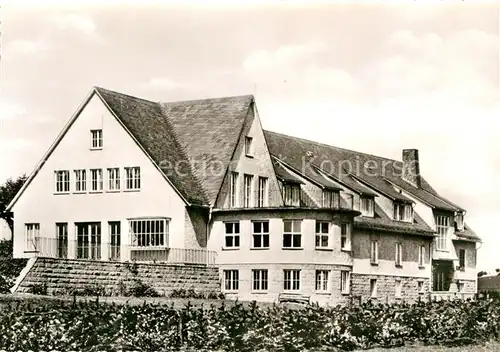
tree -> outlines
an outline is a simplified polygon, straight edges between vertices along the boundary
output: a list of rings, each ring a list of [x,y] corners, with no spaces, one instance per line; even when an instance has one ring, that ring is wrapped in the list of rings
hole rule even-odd
[[[480,277],[487,275],[487,272],[485,271],[481,271],[479,272],[478,272],[477,276]]]
[[[14,180],[10,177],[4,184],[0,186],[0,217],[6,220],[11,230],[13,230],[13,217],[11,212],[6,212],[6,208],[21,188],[27,179],[26,175],[23,175]]]

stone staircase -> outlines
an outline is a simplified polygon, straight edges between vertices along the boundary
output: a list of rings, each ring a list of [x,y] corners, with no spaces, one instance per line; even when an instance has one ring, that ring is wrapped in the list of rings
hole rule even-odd
[[[199,294],[220,293],[220,286],[218,268],[200,265],[128,263],[103,261],[47,258],[32,258],[25,269],[21,274],[11,292],[26,293],[31,293],[38,288],[44,287],[48,294],[70,294],[74,291],[78,292],[98,289],[102,294],[111,295],[122,295],[125,287],[131,287],[139,283],[150,287],[161,295],[168,295],[174,290],[193,290]]]

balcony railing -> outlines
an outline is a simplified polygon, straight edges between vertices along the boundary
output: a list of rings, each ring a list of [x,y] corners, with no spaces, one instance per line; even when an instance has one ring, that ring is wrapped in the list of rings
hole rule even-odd
[[[356,208],[351,194],[340,194],[339,192],[320,190],[306,190],[301,188],[300,190],[292,190],[284,188],[283,191],[279,192],[279,196],[282,196],[285,207],[301,207],[323,209],[345,209],[352,210]]]
[[[164,246],[160,247],[141,247],[91,241],[81,241],[62,239],[38,237],[32,243],[28,243],[25,252],[39,257],[60,258],[117,261],[128,261],[185,264],[215,265],[216,252],[203,249],[196,249],[174,248]]]

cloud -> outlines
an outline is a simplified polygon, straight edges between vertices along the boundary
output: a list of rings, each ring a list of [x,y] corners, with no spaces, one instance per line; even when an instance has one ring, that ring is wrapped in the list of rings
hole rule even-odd
[[[80,33],[88,37],[96,38],[97,34],[97,26],[92,18],[85,14],[81,13],[66,13],[54,15],[50,17],[50,21],[55,25],[58,30],[63,31],[75,31]]]
[[[47,52],[49,48],[48,42],[42,39],[32,40],[19,39],[8,42],[5,44],[4,53],[5,56],[8,57],[14,56],[19,54],[22,55],[39,55]]]
[[[181,85],[166,77],[154,77],[145,83],[141,84],[141,87],[146,89],[165,90],[172,90],[180,87]]]

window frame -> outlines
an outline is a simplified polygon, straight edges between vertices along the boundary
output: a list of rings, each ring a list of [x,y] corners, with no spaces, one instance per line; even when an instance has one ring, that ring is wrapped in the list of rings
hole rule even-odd
[[[300,193],[301,195],[301,188],[299,184],[293,183],[285,183],[283,186],[283,197],[284,205],[287,206],[299,207],[301,204]]]
[[[316,219],[315,226],[315,249],[329,249],[331,248],[330,243],[330,228],[331,224],[329,221],[317,220]],[[326,233],[322,231],[324,230],[323,225],[326,224]],[[323,239],[326,238],[326,245],[323,245]],[[318,224],[320,224],[319,228],[320,230],[318,233]]]
[[[268,205],[269,200],[268,191],[268,179],[267,177],[259,176],[258,179],[257,203],[257,207],[267,207]]]
[[[396,279],[395,282],[395,298],[400,299],[398,298],[402,298],[402,280],[400,279]]]
[[[370,264],[373,265],[378,265],[379,263],[379,249],[378,240],[371,240],[370,245]]]
[[[121,221],[108,221],[109,241],[109,253],[108,253],[110,261],[120,261],[121,255],[121,242],[122,232]]]
[[[75,180],[75,187],[73,193],[86,193],[87,191],[87,184],[86,169],[76,169],[72,171],[74,171]]]
[[[239,173],[235,171],[231,171],[230,175],[229,194],[229,207],[231,208],[235,208],[239,207],[238,185],[239,181]]]
[[[223,292],[231,293],[238,292],[239,290],[239,270],[237,269],[224,269],[223,272]]]
[[[69,194],[71,190],[70,184],[71,180],[70,175],[70,170],[55,170],[54,172],[55,184],[54,193],[57,194]],[[62,190],[58,190],[58,185],[61,185]],[[62,175],[61,179],[60,180],[59,175]]]
[[[395,266],[399,268],[403,267],[403,245],[401,242],[397,242],[396,244],[395,251]]]
[[[329,293],[330,289],[330,270],[320,269],[315,271],[315,292],[318,293]]]
[[[410,204],[398,202],[394,202],[393,205],[393,220],[397,221],[406,222],[413,222],[414,214],[412,205]]]
[[[253,191],[254,176],[250,174],[244,174],[244,205],[243,203],[244,208],[250,208],[254,206]]]
[[[40,223],[25,223],[24,225],[25,239],[25,253],[30,253],[37,252],[39,251],[40,233]]]
[[[121,186],[121,169],[117,167],[113,168],[107,168],[107,192],[120,192],[122,187]],[[115,185],[112,188],[111,185]]]
[[[148,217],[146,218],[131,218],[127,219],[129,227],[129,238],[131,246],[135,250],[139,250],[143,249],[145,250],[153,248],[169,248],[169,236],[170,218],[164,217]],[[163,222],[163,233],[152,231],[140,233],[134,233],[134,229],[133,222],[158,222]],[[153,242],[159,242],[159,244],[155,244],[151,245],[152,239],[152,235],[157,236]],[[143,236],[146,238],[141,241],[139,240],[139,236]],[[149,242],[149,245],[142,244],[142,242]],[[149,233],[149,241],[144,240],[148,238]]]
[[[458,257],[459,261],[459,265],[458,266],[460,271],[465,271],[467,254],[466,253],[466,249],[462,248],[459,248],[459,253]],[[462,252],[463,254],[463,259],[462,256]]]
[[[301,270],[299,269],[284,269],[283,272],[283,292],[300,292],[301,286],[300,278]],[[289,288],[287,288],[287,281],[289,284]],[[287,278],[287,274],[289,274],[290,278]]]
[[[103,148],[103,130],[101,129],[91,129],[90,131],[91,145],[90,150],[102,150]],[[96,136],[93,136],[95,132]],[[96,142],[95,144],[93,143]]]
[[[450,217],[445,215],[436,215],[436,232],[438,236],[436,238],[436,250],[439,251],[448,252],[449,250],[448,240],[449,240]]]
[[[374,204],[375,202],[373,197],[367,197],[364,196],[360,197],[360,206],[361,216],[366,217],[374,217]],[[366,209],[365,205],[367,205]],[[367,202],[366,204],[364,203]]]
[[[125,172],[125,187],[124,191],[137,191],[141,190],[142,185],[141,178],[141,170],[140,166],[129,166],[131,167],[126,167],[124,168]],[[130,183],[131,187],[128,187]]]
[[[418,256],[418,260],[419,268],[423,268],[425,267],[425,263],[426,247],[425,245],[420,245],[419,248]]]
[[[104,185],[103,174],[103,170],[102,168],[98,168],[96,169],[90,169],[90,188],[89,192],[92,193],[99,193],[103,192]],[[93,179],[95,175],[96,179]],[[95,186],[96,188],[93,187]]]
[[[296,219],[283,219],[283,234],[282,249],[287,250],[298,250],[303,249],[302,236],[302,220]],[[286,236],[290,236],[290,246],[286,246],[285,243]],[[290,232],[286,231],[286,223],[291,223],[290,228]],[[295,224],[299,224],[299,230],[298,233],[295,229]],[[298,238],[298,246],[294,244],[296,244],[295,239]]]
[[[240,222],[236,220],[237,221],[225,221],[224,224],[224,237],[223,248],[226,249],[235,250],[240,249],[241,239],[241,226]],[[232,238],[233,244],[234,245],[228,246],[227,238]],[[232,225],[232,231],[234,232],[228,233],[228,225]],[[237,233],[236,231],[237,228]]]
[[[346,270],[341,270],[340,281],[340,290],[342,295],[350,294],[350,288],[351,272]]]
[[[370,298],[377,298],[378,294],[378,283],[377,279],[370,279]]]
[[[270,224],[269,220],[253,220],[251,221],[252,229],[252,240],[251,249],[266,250],[270,249]],[[256,237],[260,237],[261,241],[261,246],[255,246],[255,241]],[[255,228],[255,224],[258,224],[256,223],[260,223],[261,231],[256,233]],[[267,232],[265,231],[264,230],[264,224],[267,224]],[[267,237],[267,246],[265,246],[266,239]]]
[[[351,239],[352,227],[350,222],[341,222],[340,225],[340,247],[342,251],[351,251]],[[344,225],[346,230],[344,234],[343,226]],[[345,239],[345,243],[343,245],[343,239]]]
[[[251,137],[247,135],[246,137],[245,135],[245,141],[244,145],[245,151],[245,156],[248,157],[252,158],[254,157],[253,142],[253,137]]]
[[[331,209],[335,209],[339,208],[340,195],[339,191],[335,191],[330,189],[323,189],[322,194],[322,207],[325,208]]]
[[[252,280],[252,286],[251,292],[256,293],[264,293],[268,292],[269,286],[269,270],[267,269],[253,269],[251,270]]]

